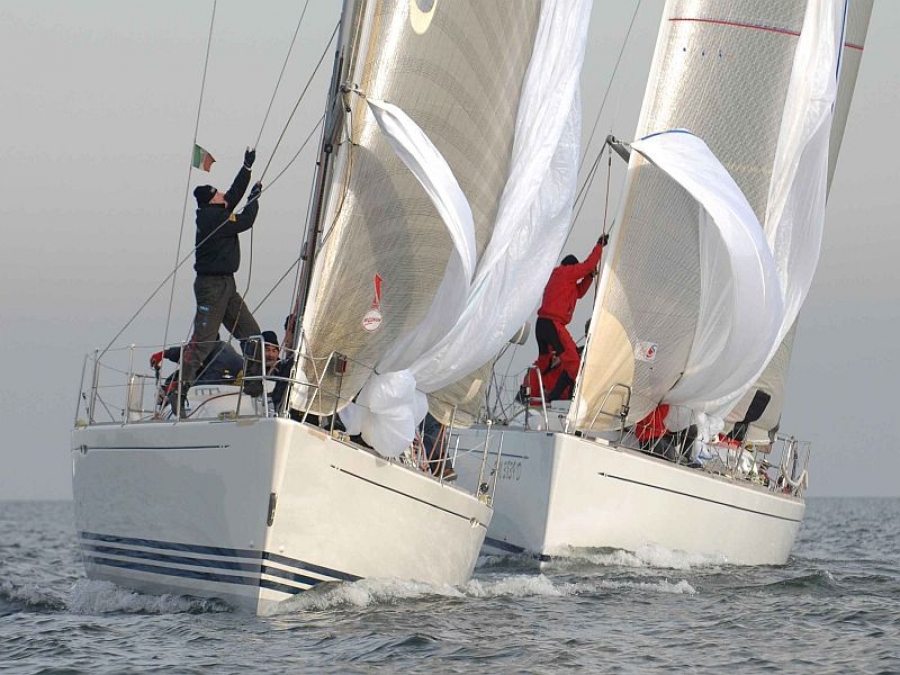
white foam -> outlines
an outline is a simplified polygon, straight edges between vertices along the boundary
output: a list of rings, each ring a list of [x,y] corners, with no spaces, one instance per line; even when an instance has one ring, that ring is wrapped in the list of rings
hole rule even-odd
[[[541,596],[558,597],[596,593],[598,590],[623,589],[679,594],[695,594],[695,590],[685,579],[672,584],[667,578],[650,582],[620,581],[607,580],[601,578],[580,582],[556,582],[541,573],[540,575],[515,575],[496,580],[473,579],[466,585],[466,594],[472,597],[518,597]]]
[[[670,550],[658,545],[648,544],[633,552],[618,550],[602,553],[582,551],[569,551],[567,556],[555,558],[550,565],[557,568],[563,568],[586,562],[600,566],[660,569],[688,570],[698,568],[714,568],[728,563],[727,557],[721,555],[693,553]]]
[[[0,581],[0,597],[6,598],[12,602],[18,602],[30,607],[35,607],[64,608],[65,602],[57,596],[37,586],[31,584],[19,586],[12,583],[6,580]]]
[[[537,575],[514,575],[495,580],[471,579],[466,586],[466,594],[472,597],[518,597],[541,596],[560,596],[572,594],[577,590],[574,584],[556,584],[549,578],[542,574]]]
[[[133,613],[168,614],[202,611],[229,611],[230,607],[217,601],[168,595],[146,595],[122,588],[110,582],[82,580],[75,583],[70,592],[68,607],[71,612],[82,614],[100,614],[116,612]]]
[[[687,580],[682,579],[676,583],[672,583],[667,578],[653,582],[611,581],[601,581],[599,587],[605,589],[625,589],[656,592],[672,594],[685,594],[694,595],[696,591]]]
[[[401,580],[368,578],[354,582],[328,583],[302,593],[281,603],[274,612],[278,614],[314,610],[319,611],[339,607],[367,607],[373,604],[389,604],[398,600],[407,600],[430,596],[463,597],[463,593],[453,586]]]
[[[636,551],[636,556],[647,565],[656,568],[684,570],[699,568],[713,568],[728,564],[728,560],[726,556],[719,554],[688,553],[683,551],[673,551],[657,545],[647,545]]]

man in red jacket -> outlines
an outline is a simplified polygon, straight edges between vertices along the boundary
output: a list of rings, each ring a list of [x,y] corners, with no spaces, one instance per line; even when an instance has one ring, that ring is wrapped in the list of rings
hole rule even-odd
[[[574,384],[580,364],[580,358],[575,344],[566,326],[571,321],[577,301],[586,294],[595,276],[603,248],[608,243],[608,234],[603,234],[583,264],[573,255],[567,255],[553,271],[545,288],[541,305],[538,311],[535,332],[540,354],[544,355],[552,350],[555,354],[552,364],[558,364],[562,371],[553,390],[547,396],[547,402],[560,398],[563,391]]]

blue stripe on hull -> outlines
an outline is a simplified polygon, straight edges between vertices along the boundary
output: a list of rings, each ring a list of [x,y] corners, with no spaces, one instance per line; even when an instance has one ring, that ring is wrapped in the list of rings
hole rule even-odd
[[[168,576],[194,579],[231,585],[259,587],[293,595],[325,581],[355,581],[362,577],[285,556],[264,551],[216,547],[124,537],[90,532],[80,532],[81,546],[86,563]],[[304,586],[299,587],[264,578],[260,575],[274,576]],[[197,558],[173,554],[169,551],[212,556],[211,558]],[[138,546],[156,551],[141,551],[119,547],[123,545]],[[328,578],[322,580],[302,572],[311,572]],[[268,562],[289,567],[293,570],[276,567]],[[114,560],[110,555],[122,557],[130,560]],[[247,572],[247,576],[227,572]],[[242,558],[238,561],[220,558]]]
[[[544,562],[550,561],[552,557],[545,554],[538,554],[528,551],[523,547],[489,537],[485,537],[484,545],[508,553],[519,554]]]

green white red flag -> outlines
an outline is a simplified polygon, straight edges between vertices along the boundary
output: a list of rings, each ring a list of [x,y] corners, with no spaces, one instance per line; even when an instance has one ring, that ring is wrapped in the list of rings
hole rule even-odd
[[[212,165],[216,160],[209,152],[200,146],[195,144],[193,151],[192,166],[203,171],[209,172]]]

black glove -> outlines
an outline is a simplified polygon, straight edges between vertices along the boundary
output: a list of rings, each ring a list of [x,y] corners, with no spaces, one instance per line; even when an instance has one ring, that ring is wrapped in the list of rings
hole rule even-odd
[[[248,203],[254,201],[258,199],[261,193],[262,189],[262,185],[260,181],[257,181],[252,187],[248,196],[247,201]]]
[[[256,154],[255,149],[251,149],[248,147],[245,152],[244,159],[244,166],[249,170],[252,166],[255,160]]]
[[[605,247],[608,243],[609,238],[609,234],[605,233],[598,239],[597,243]]]

